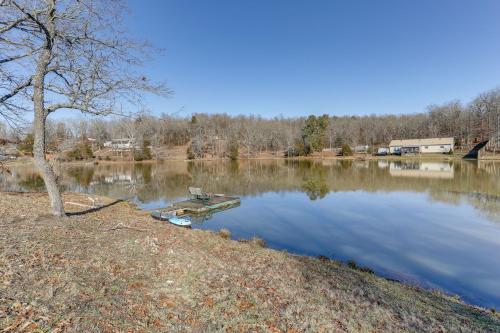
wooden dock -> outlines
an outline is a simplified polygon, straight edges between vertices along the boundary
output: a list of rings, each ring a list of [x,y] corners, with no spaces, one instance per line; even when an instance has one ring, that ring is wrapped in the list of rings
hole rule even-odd
[[[215,196],[208,200],[191,199],[183,201],[177,202],[168,207],[167,207],[161,211],[174,213],[178,216],[187,215],[185,214],[199,215],[207,213],[213,211],[232,207],[240,204],[240,199],[236,197],[220,196]]]

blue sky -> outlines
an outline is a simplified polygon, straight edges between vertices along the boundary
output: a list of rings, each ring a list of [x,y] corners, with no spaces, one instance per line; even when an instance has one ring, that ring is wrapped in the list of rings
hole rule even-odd
[[[180,117],[199,112],[260,115],[264,117],[305,115],[327,113],[331,115],[397,114],[423,112],[427,105],[458,99],[467,102],[480,92],[500,86],[500,0],[461,1],[457,0],[302,1],[260,0],[179,0],[151,1],[129,0],[131,14],[127,19],[130,31],[135,37],[145,38],[166,51],[145,66],[146,73],[155,79],[165,81],[176,93],[171,99],[148,97],[147,104],[154,113],[174,113],[182,108]]]

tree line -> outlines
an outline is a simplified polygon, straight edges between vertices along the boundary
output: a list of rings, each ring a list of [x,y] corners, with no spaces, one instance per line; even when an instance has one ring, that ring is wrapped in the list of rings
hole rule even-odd
[[[432,105],[424,112],[415,114],[393,115],[337,116],[324,115],[292,118],[286,117],[265,118],[258,116],[232,116],[225,114],[208,114],[200,113],[184,117],[173,116],[165,114],[158,116],[147,114],[141,114],[134,118],[87,118],[64,120],[47,120],[46,137],[48,150],[57,152],[69,149],[81,140],[92,137],[100,147],[108,140],[123,138],[132,138],[140,144],[146,139],[155,153],[161,147],[186,146],[190,158],[217,157],[228,157],[237,149],[241,155],[251,157],[266,152],[279,155],[284,153],[290,156],[305,155],[327,148],[337,148],[346,145],[353,147],[357,145],[387,146],[392,139],[403,139],[433,137],[455,137],[458,148],[466,149],[477,143],[489,138],[500,130],[500,89],[494,89],[480,94],[469,103],[464,104],[459,101],[454,101],[440,105]],[[17,132],[9,131],[8,126],[0,124],[0,138],[22,141],[24,137]],[[25,132],[30,133],[29,127]]]

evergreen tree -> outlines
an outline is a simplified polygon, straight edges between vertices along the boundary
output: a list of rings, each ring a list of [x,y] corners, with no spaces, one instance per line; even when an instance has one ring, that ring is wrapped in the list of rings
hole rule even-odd
[[[329,118],[326,114],[319,117],[312,115],[308,117],[302,130],[302,139],[304,140],[305,144],[311,147],[312,151],[320,151],[324,148],[324,144],[327,130],[329,123]]]

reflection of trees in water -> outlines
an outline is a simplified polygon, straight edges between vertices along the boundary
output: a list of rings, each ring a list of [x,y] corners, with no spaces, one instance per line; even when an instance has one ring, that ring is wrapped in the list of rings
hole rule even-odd
[[[145,184],[149,184],[151,183],[153,179],[152,174],[153,165],[151,164],[137,164],[134,169],[135,172],[140,172],[142,179],[143,183]]]
[[[234,176],[238,176],[240,167],[239,162],[236,160],[234,160],[229,162],[229,166],[228,170],[230,175]]]
[[[82,186],[86,188],[90,185],[93,179],[95,168],[91,167],[76,167],[68,170],[67,173],[69,176],[74,178],[75,182]]]
[[[45,190],[45,186],[44,182],[42,178],[39,174],[35,173],[29,173],[31,174],[23,175],[19,183],[24,190],[29,191],[43,191]]]
[[[110,187],[123,185],[118,180],[125,175],[129,177],[129,182],[137,184],[137,194],[145,197],[172,198],[187,195],[187,186],[199,186],[210,192],[243,195],[252,195],[272,191],[304,191],[313,194],[313,197],[321,197],[330,191],[350,191],[354,190],[377,191],[383,190],[387,191],[408,190],[420,192],[429,191],[444,192],[455,191],[500,194],[500,186],[497,175],[478,168],[474,163],[454,162],[455,173],[453,179],[419,178],[410,178],[392,177],[387,168],[379,168],[377,161],[359,163],[348,160],[327,160],[323,161],[301,160],[242,160],[233,162],[198,161],[174,163],[114,165],[95,166],[94,181],[103,175],[117,180],[107,185]],[[84,181],[88,183],[88,177],[83,177]]]
[[[326,177],[326,170],[321,164],[317,163],[311,163],[306,167],[299,164],[298,168],[298,172],[301,174],[303,181],[301,188],[301,190],[307,194],[310,200],[315,200],[319,198],[324,198],[329,192],[329,188]]]
[[[315,200],[319,198],[324,198],[329,192],[329,190],[327,184],[321,179],[307,179],[303,184],[301,188],[303,192],[305,192],[311,200]]]
[[[188,195],[187,190],[188,186],[198,186],[209,192],[239,195],[256,195],[267,192],[294,191],[304,191],[312,200],[322,198],[331,191],[404,191],[429,192],[438,200],[451,202],[450,192],[480,193],[488,195],[500,195],[500,163],[481,163],[461,161],[450,162],[453,168],[453,177],[448,179],[436,178],[426,178],[425,169],[419,177],[392,177],[389,168],[379,167],[378,161],[326,160],[241,160],[237,161],[204,161],[131,164],[111,164],[79,167],[73,166],[67,167],[63,179],[66,190],[79,190],[78,186],[95,193],[119,198],[137,196],[143,203],[161,199],[170,200]],[[44,184],[35,180],[33,168],[11,168],[16,177],[5,177],[0,179],[2,188],[12,189],[22,186],[33,188]],[[29,181],[21,183],[23,177]]]
[[[433,199],[451,204],[457,205],[464,201],[471,205],[483,214],[489,219],[500,222],[500,195],[494,195],[475,192],[460,192],[457,191],[453,192],[430,192]]]
[[[0,190],[5,191],[12,191],[16,192],[29,191],[43,191],[45,188],[43,182],[41,184],[40,181],[41,177],[34,170],[32,166],[28,167],[22,166],[9,166],[9,173],[0,173]]]

